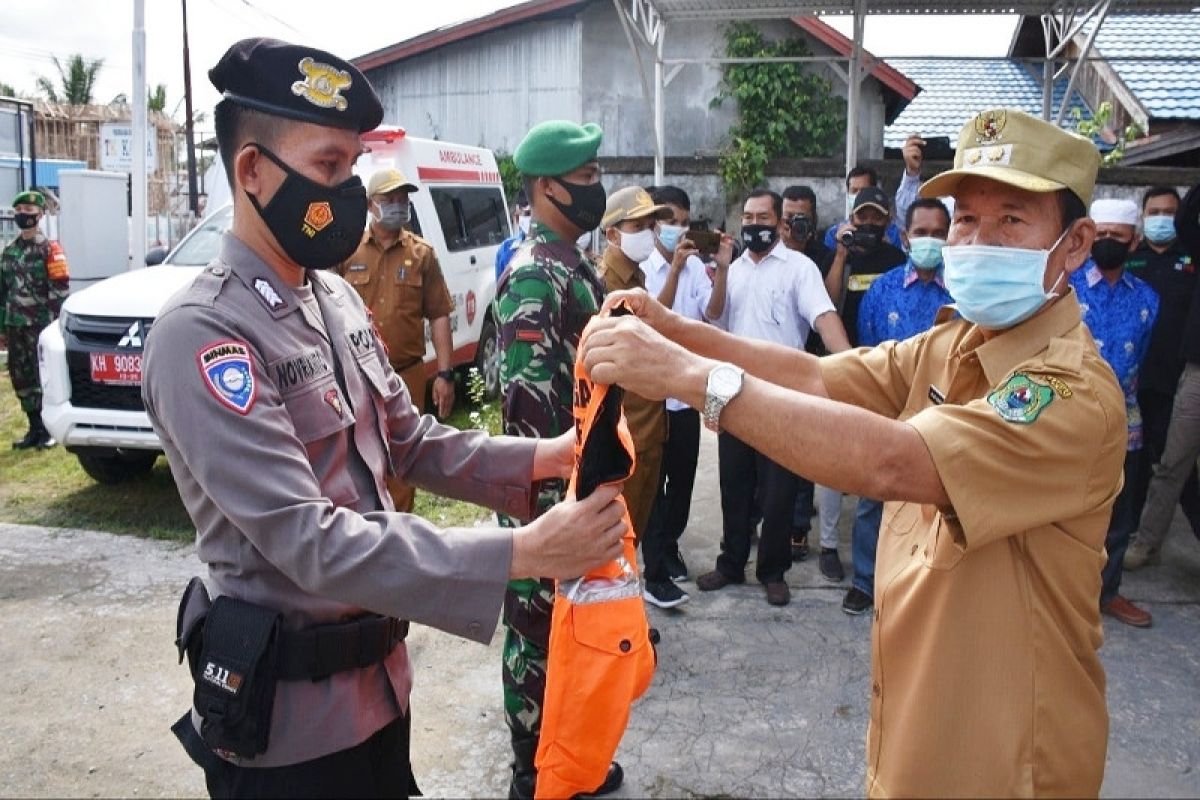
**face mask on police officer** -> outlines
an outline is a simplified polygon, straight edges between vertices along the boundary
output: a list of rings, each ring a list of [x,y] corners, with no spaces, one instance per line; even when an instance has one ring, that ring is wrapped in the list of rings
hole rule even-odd
[[[352,254],[361,241],[366,224],[368,205],[366,190],[359,176],[354,176],[332,188],[312,180],[293,169],[261,144],[250,142],[246,146],[253,146],[287,175],[265,207],[254,195],[247,192],[249,200],[288,257],[303,268],[327,269],[338,265]]]
[[[374,215],[379,224],[384,228],[391,231],[398,231],[411,220],[410,203],[401,201],[389,202],[377,201],[378,211]]]

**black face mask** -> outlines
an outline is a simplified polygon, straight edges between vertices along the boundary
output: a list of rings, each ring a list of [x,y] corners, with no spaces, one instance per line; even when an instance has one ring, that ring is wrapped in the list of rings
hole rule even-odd
[[[769,225],[750,224],[741,226],[741,237],[743,242],[750,251],[757,254],[765,253],[776,243],[778,236],[777,226]]]
[[[250,143],[288,175],[267,205],[262,207],[256,197],[247,193],[250,201],[288,257],[304,268],[329,269],[341,263],[353,253],[360,243],[366,223],[368,200],[361,178],[355,176],[334,187],[327,187],[297,172],[260,144]]]
[[[571,198],[571,203],[566,206],[550,195],[549,200],[563,215],[567,220],[584,232],[591,231],[599,226],[605,210],[607,199],[606,191],[600,181],[593,184],[577,184],[554,177],[555,181],[567,190]]]
[[[1123,267],[1128,255],[1128,244],[1111,238],[1094,240],[1091,250],[1092,257],[1098,267],[1102,270],[1115,270]]]
[[[14,219],[18,228],[22,230],[27,230],[36,227],[41,216],[36,213],[25,213],[19,212],[14,214]]]
[[[853,246],[857,247],[866,252],[872,251],[878,248],[883,241],[885,230],[883,226],[871,224],[856,225],[853,240]]]

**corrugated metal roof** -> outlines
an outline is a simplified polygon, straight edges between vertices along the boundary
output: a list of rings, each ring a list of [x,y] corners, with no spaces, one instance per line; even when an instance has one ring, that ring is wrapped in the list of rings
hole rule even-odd
[[[649,0],[665,19],[715,19],[783,18],[805,14],[853,14],[854,6],[853,0]],[[953,14],[976,13],[1037,15],[1075,9],[1079,4],[1073,0],[1007,0],[1001,3],[966,0],[866,0],[867,14]],[[1113,11],[1152,13],[1166,11],[1190,11],[1195,0],[1113,0]]]
[[[1200,39],[1200,13],[1167,15],[1113,15],[1108,17],[1097,34],[1093,49],[1101,54],[1153,119],[1200,119],[1200,60],[1197,56]],[[1164,57],[1176,60],[1158,62],[1148,61],[1121,61],[1122,57],[1145,58]],[[1086,32],[1080,35],[1079,41],[1083,40]]]
[[[973,60],[926,58],[890,58],[889,62],[922,87],[921,92],[884,132],[884,147],[900,147],[909,134],[918,133],[924,136],[948,136],[953,147],[964,122],[978,112],[991,108],[1002,107],[1019,109],[1038,116],[1042,113],[1041,77],[1035,77],[1028,67],[1014,60]],[[1053,108],[1058,109],[1066,90],[1067,80],[1064,76],[1055,85]],[[1087,118],[1091,114],[1077,91],[1073,92],[1072,107],[1079,107]],[[1071,123],[1069,113],[1064,127]]]

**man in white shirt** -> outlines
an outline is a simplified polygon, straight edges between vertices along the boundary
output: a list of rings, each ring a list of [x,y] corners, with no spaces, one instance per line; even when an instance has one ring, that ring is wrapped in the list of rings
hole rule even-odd
[[[657,493],[650,520],[641,539],[645,569],[644,600],[662,608],[670,608],[687,601],[688,597],[674,582],[687,580],[687,568],[679,549],[679,541],[687,525],[700,443],[700,419],[698,411],[675,399],[667,398],[668,429]],[[645,276],[645,289],[665,306],[688,319],[701,320],[712,295],[712,282],[687,233],[690,220],[690,198],[683,190],[673,186],[651,187],[650,193],[654,204],[666,206],[670,213],[657,221],[655,251],[639,266]],[[726,237],[715,259],[727,266],[732,258],[732,238]]]
[[[726,269],[718,265],[711,299],[705,311],[706,318],[723,329],[738,336],[767,341],[802,350],[811,328],[818,332],[830,353],[850,348],[846,332],[827,293],[817,266],[800,252],[788,249],[778,236],[782,212],[782,196],[764,188],[750,192],[743,209],[741,235],[746,251]],[[756,488],[762,487],[762,524],[756,564],[756,578],[765,585],[768,603],[786,606],[791,595],[784,577],[791,564],[790,536],[797,483],[795,475],[728,433],[719,434],[720,479],[724,536],[715,570],[697,578],[697,587],[704,592],[743,582],[750,549],[752,507]]]

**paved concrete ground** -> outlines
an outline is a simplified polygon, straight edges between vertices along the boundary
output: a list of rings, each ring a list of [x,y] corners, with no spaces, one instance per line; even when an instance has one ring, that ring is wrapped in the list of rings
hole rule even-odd
[[[0,525],[0,655],[6,691],[0,694],[0,793],[7,796],[178,796],[203,794],[203,781],[167,731],[189,700],[185,670],[175,665],[171,642],[177,593],[198,567],[192,548],[105,534]],[[699,597],[675,612],[652,611],[652,621],[662,632],[659,670],[649,694],[636,707],[619,755],[628,775],[621,797],[757,796],[852,796],[862,794],[868,677],[869,620],[848,617],[839,609],[843,589],[823,582],[811,561],[790,571],[794,602],[783,610],[767,606],[760,587],[750,584]],[[1200,546],[1178,519],[1163,566],[1128,575],[1124,592],[1155,613],[1155,627],[1144,632],[1109,622],[1103,656],[1108,671],[1111,732],[1104,796],[1200,796]],[[500,796],[507,787],[507,735],[499,705],[499,637],[487,648],[418,627],[408,642],[416,670],[413,761],[418,780],[428,796]],[[705,434],[692,523],[683,548],[694,573],[709,569],[718,551],[719,527],[714,437]]]

